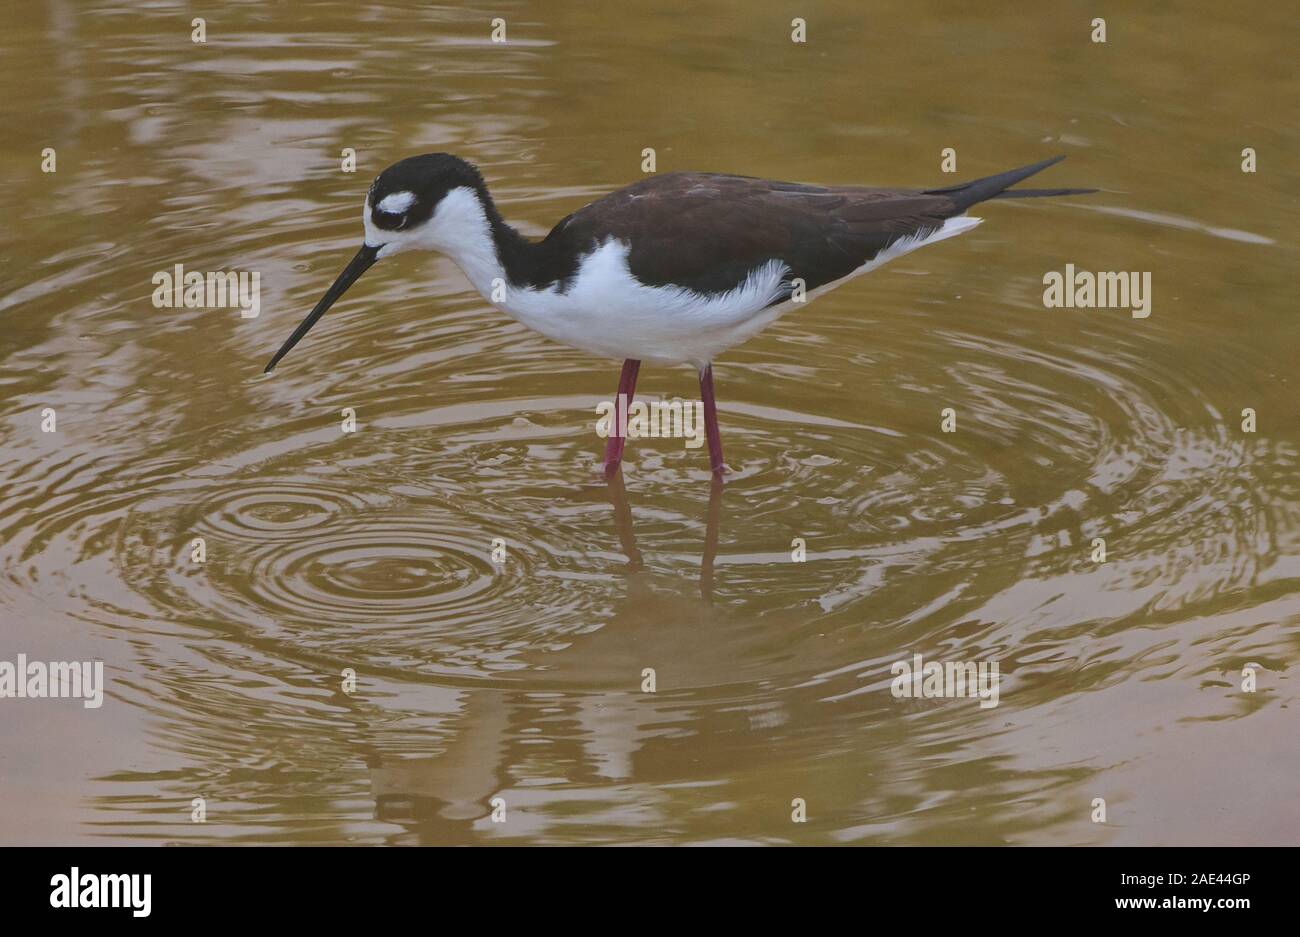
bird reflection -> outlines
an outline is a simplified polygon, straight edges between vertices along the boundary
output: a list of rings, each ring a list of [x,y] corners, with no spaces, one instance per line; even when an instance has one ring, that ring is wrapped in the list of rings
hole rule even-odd
[[[511,797],[499,795],[514,784],[509,767],[537,757],[543,748],[547,757],[565,762],[564,775],[577,779],[629,780],[634,774],[633,759],[647,741],[684,716],[661,707],[655,694],[641,692],[645,668],[659,668],[670,685],[700,685],[725,665],[725,649],[712,646],[714,567],[718,546],[723,484],[716,476],[711,483],[699,577],[699,599],[654,591],[643,575],[646,565],[636,538],[631,507],[621,470],[578,495],[582,500],[608,500],[615,532],[624,555],[627,592],[603,627],[577,637],[568,648],[529,662],[531,673],[558,687],[539,705],[537,690],[467,689],[461,693],[458,710],[450,718],[451,735],[438,754],[427,757],[372,756],[369,768],[377,819],[401,825],[420,843],[476,842],[487,832],[512,838],[535,832],[525,812],[512,812]],[[494,809],[505,811],[506,823],[493,824],[494,798],[500,797]],[[574,685],[608,689],[563,692]]]

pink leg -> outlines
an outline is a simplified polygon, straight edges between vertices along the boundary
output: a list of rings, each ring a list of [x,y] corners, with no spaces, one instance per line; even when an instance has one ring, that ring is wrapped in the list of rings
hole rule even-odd
[[[614,432],[608,437],[604,465],[604,472],[607,477],[612,476],[618,469],[621,463],[627,431],[626,425],[621,425],[618,414],[621,409],[619,397],[626,395],[626,408],[631,406],[640,365],[640,361],[635,359],[625,359],[622,369],[617,395],[614,402],[616,409]]]
[[[700,384],[704,413],[706,431],[712,471],[715,476],[720,477],[726,470],[723,458],[714,392],[711,364],[700,371]]]

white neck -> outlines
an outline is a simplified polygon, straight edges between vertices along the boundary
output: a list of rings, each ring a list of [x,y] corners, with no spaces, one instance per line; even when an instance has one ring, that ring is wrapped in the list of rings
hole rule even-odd
[[[490,302],[496,280],[504,284],[507,278],[492,235],[492,229],[483,205],[475,191],[465,186],[451,191],[440,201],[430,222],[424,227],[428,233],[428,246],[450,257],[461,269],[477,290]]]

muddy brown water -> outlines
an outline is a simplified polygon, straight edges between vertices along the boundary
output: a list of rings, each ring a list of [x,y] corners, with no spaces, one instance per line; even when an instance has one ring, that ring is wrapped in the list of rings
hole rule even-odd
[[[788,3],[669,3],[651,5],[501,4],[494,11],[376,3],[212,4],[204,45],[191,42],[191,5],[16,4],[0,15],[5,227],[0,232],[0,660],[103,660],[108,692],[97,710],[71,700],[0,699],[0,842],[202,843],[1295,843],[1300,837],[1296,665],[1300,647],[1296,275],[1298,203],[1295,21],[1280,5],[1187,3],[1110,14],[1106,44],[1089,41],[1091,11],[966,8],[957,4],[807,4],[808,42],[792,43]],[[600,481],[594,406],[614,393],[618,366],[548,342],[489,307],[447,259],[405,254],[372,270],[270,377],[261,368],[357,246],[361,200],[372,175],[402,155],[447,150],[479,163],[507,217],[533,236],[598,194],[639,179],[647,146],[660,169],[705,169],[817,182],[935,186],[1067,153],[1042,184],[1097,186],[1096,196],[982,206],[983,225],[824,296],[715,363],[724,442],[734,473],[719,494],[709,483],[706,452],[671,438],[631,441],[622,485]],[[919,653],[927,660],[999,662],[1000,702],[895,698],[890,667]],[[180,263],[192,271],[259,271],[261,311],[154,308],[151,277]],[[1151,273],[1152,311],[1044,308],[1042,278],[1065,268]],[[639,394],[695,397],[690,369],[643,369]],[[505,17],[508,42],[490,42],[491,17]],[[944,147],[957,151],[957,175],[939,171]],[[1242,148],[1256,148],[1258,172],[1242,173]],[[343,147],[356,149],[356,174],[339,170]],[[56,149],[57,172],[42,172],[42,148]]]

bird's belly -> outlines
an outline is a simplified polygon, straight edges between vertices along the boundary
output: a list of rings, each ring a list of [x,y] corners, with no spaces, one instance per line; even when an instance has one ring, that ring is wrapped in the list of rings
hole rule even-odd
[[[751,336],[776,317],[765,312],[780,291],[786,267],[777,261],[755,269],[738,287],[724,293],[706,294],[674,286],[647,286],[634,278],[626,265],[626,248],[613,241],[587,256],[563,293],[557,285],[545,290],[509,289],[498,306],[530,328],[554,340],[585,351],[617,359],[632,358],[655,364],[690,363],[700,368],[725,349]]]
[[[632,358],[655,364],[691,363],[702,366],[724,350],[748,338],[771,320],[756,322],[763,307],[748,308],[741,322],[711,322],[703,318],[677,314],[669,307],[645,308],[632,304],[607,303],[596,305],[568,301],[562,295],[552,303],[534,303],[523,309],[504,307],[505,311],[533,330],[557,342],[595,354],[616,359]]]

